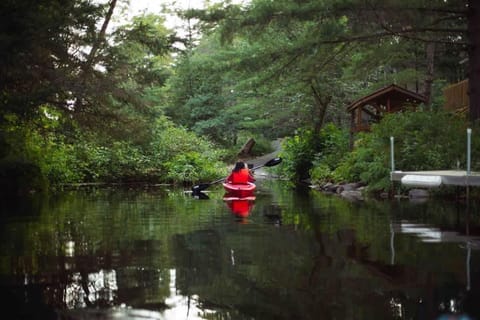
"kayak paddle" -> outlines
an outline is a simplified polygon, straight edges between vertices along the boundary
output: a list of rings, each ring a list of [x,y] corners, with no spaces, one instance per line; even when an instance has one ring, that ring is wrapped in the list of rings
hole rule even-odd
[[[225,178],[222,178],[209,183],[203,183],[196,185],[192,187],[192,192],[195,194],[200,192],[206,189],[210,186],[217,183],[225,180]],[[271,167],[279,164],[282,162],[282,158],[279,157],[271,159],[264,164],[251,168],[251,170],[254,170],[265,166],[266,167]]]

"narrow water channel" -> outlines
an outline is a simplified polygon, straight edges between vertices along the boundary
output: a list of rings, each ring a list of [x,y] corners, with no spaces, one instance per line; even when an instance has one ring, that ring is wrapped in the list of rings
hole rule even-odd
[[[182,189],[159,188],[78,190],[47,197],[36,196],[0,204],[0,300],[3,314],[13,314],[12,319],[350,319],[443,319],[448,315],[480,320],[480,213],[476,204],[467,205],[450,202],[371,201],[355,203],[307,189],[295,191],[280,181],[259,181],[255,199],[233,203],[223,199],[224,193],[220,186],[212,186],[204,199],[193,197]]]

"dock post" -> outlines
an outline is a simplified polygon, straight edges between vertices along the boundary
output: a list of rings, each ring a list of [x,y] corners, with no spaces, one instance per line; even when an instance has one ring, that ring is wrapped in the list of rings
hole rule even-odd
[[[471,136],[472,130],[473,129],[469,128],[467,130],[467,176],[469,176],[471,172]]]
[[[393,172],[395,171],[394,160],[394,138],[392,135],[390,138],[390,148],[391,164],[391,172]]]
[[[467,170],[466,175],[467,173],[466,180],[466,196],[468,202],[469,200],[469,177],[471,173],[471,136],[472,130],[471,128],[467,128]]]
[[[390,177],[392,189],[391,192],[391,196],[395,195],[395,183],[392,178],[393,172],[395,171],[394,158],[394,138],[392,135],[390,138],[390,150],[391,164],[391,168]]]

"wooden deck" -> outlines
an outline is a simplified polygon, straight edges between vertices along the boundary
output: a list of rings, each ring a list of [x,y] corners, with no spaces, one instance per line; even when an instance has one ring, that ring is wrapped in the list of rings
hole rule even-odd
[[[480,172],[470,172],[469,176],[465,170],[437,170],[435,171],[395,171],[391,172],[391,181],[397,181],[406,185],[422,187],[435,187],[440,185],[463,186],[480,186]]]

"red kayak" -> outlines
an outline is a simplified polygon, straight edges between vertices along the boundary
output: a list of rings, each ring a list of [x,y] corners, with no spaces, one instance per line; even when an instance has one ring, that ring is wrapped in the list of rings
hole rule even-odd
[[[223,184],[224,188],[228,194],[237,197],[241,197],[241,198],[252,195],[256,187],[255,183],[250,182],[243,184],[235,184],[224,182]]]

